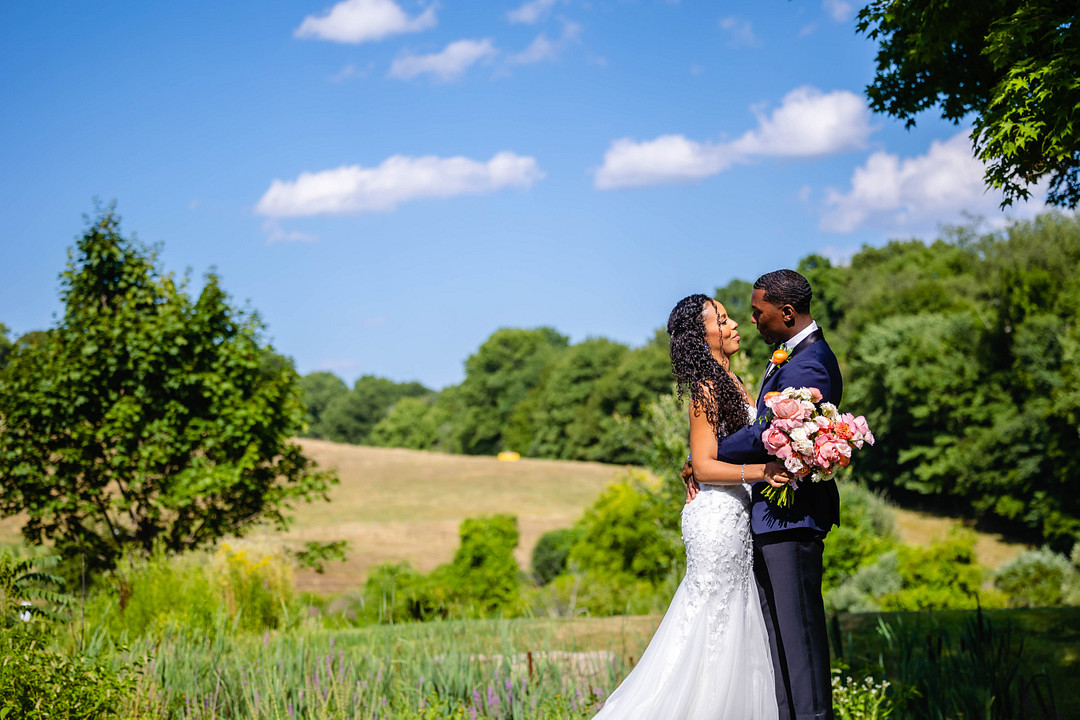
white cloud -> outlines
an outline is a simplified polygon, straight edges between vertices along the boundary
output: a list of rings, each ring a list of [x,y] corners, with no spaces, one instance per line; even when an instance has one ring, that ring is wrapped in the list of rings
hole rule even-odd
[[[374,68],[374,63],[370,62],[365,66],[359,69],[353,64],[348,64],[328,79],[332,82],[337,83],[344,82],[352,78],[366,78]]]
[[[652,185],[697,180],[720,172],[728,167],[734,160],[723,145],[695,142],[681,135],[666,135],[653,140],[639,143],[626,138],[615,141],[605,154],[603,166],[596,172],[594,179],[595,188],[606,189]]]
[[[767,117],[759,113],[757,128],[730,142],[697,142],[680,135],[668,135],[649,141],[639,142],[626,138],[616,140],[606,152],[603,165],[595,174],[595,187],[603,189],[660,184],[700,179],[721,172],[736,163],[763,156],[784,157],[804,157],[831,154],[863,147],[872,129],[869,123],[869,114],[861,98],[847,91],[837,91],[826,94],[813,88],[803,87],[787,93],[780,107]]]
[[[846,267],[850,266],[853,258],[862,248],[853,246],[839,247],[830,245],[818,250],[817,253],[828,259],[833,266]]]
[[[827,209],[820,222],[821,229],[838,232],[850,232],[867,225],[890,229],[929,230],[942,223],[961,221],[965,213],[999,216],[1000,193],[986,191],[983,179],[984,165],[973,156],[969,133],[964,131],[945,141],[934,141],[925,155],[906,158],[880,151],[871,155],[864,165],[854,170],[849,191],[843,193],[829,187],[826,192]],[[1039,200],[1017,205],[1011,212],[1018,216],[1032,216],[1046,206]],[[1032,194],[1042,196],[1044,191],[1038,190]]]
[[[507,19],[512,23],[534,24],[543,18],[558,0],[529,0],[514,10],[507,13]]]
[[[823,0],[823,7],[832,19],[838,22],[845,22],[851,19],[853,15],[853,5],[842,0]]]
[[[558,45],[547,38],[545,34],[540,33],[525,50],[509,57],[508,60],[511,64],[532,64],[547,60],[551,60],[558,56]]]
[[[781,105],[767,118],[758,112],[758,128],[748,132],[732,143],[733,150],[742,155],[766,155],[791,157],[823,155],[863,148],[873,128],[869,124],[870,116],[863,99],[852,92],[840,90],[825,94],[815,88],[804,86],[791,91],[783,99]]]
[[[750,22],[741,20],[735,17],[726,17],[719,20],[720,28],[728,34],[731,44],[739,46],[756,46],[760,43],[754,32]]]
[[[341,43],[357,44],[369,41],[376,41],[392,35],[417,32],[434,27],[437,23],[435,15],[436,5],[430,5],[420,16],[410,17],[392,0],[342,0],[321,17],[307,16],[294,32],[294,36],[301,38],[315,38]]]
[[[397,58],[393,63],[387,76],[400,79],[411,79],[426,73],[430,73],[440,80],[446,82],[456,79],[475,63],[493,58],[498,52],[489,38],[482,40],[462,40],[450,43],[441,52],[427,55],[405,55]]]
[[[539,34],[525,50],[507,57],[507,62],[512,65],[524,65],[553,60],[557,57],[569,43],[580,41],[582,30],[581,25],[568,21],[564,21],[562,33],[558,39],[550,41],[544,33]]]
[[[485,163],[460,156],[445,158],[433,156],[413,157],[394,155],[373,169],[355,165],[311,173],[303,173],[294,181],[275,180],[254,208],[258,214],[273,217],[294,217],[327,214],[382,212],[393,211],[401,203],[421,198],[426,198],[488,193],[511,187],[528,187],[545,176],[534,158],[503,151]]]
[[[264,222],[262,226],[262,230],[266,235],[267,244],[288,243],[300,242],[309,243],[317,241],[317,236],[307,233],[296,231],[288,231],[282,228],[278,220],[271,218]]]

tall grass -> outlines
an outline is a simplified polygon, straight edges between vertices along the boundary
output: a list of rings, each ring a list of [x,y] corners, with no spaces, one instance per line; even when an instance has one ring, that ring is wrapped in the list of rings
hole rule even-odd
[[[576,652],[573,646],[560,646],[554,635],[524,637],[514,621],[437,621],[419,624],[333,631],[309,626],[288,632],[233,636],[225,631],[202,636],[174,626],[155,639],[147,637],[116,657],[147,657],[131,714],[193,720],[214,718],[291,719],[478,717],[505,719],[589,717],[627,671],[629,663],[610,652]]]

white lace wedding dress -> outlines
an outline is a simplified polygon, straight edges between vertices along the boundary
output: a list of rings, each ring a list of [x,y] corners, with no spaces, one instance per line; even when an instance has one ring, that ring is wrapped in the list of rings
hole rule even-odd
[[[775,720],[778,716],[768,640],[752,571],[753,556],[749,515],[750,494],[748,485],[702,485],[699,495],[682,509],[682,530],[687,556],[687,570],[661,623],[637,665],[613,693],[593,720]]]

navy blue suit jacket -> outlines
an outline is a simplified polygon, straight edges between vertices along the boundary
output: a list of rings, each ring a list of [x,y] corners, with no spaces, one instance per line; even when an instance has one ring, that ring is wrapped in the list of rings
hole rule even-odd
[[[717,460],[736,464],[769,462],[776,459],[765,451],[761,436],[767,426],[764,421],[767,413],[763,400],[766,393],[792,387],[817,387],[821,392],[824,400],[840,407],[843,383],[836,357],[818,329],[793,350],[788,360],[771,373],[762,384],[757,404],[758,421],[722,439],[718,451]],[[806,481],[798,485],[793,506],[785,510],[780,510],[768,504],[760,493],[768,484],[760,480],[752,485],[751,528],[756,536],[784,530],[807,529],[825,534],[834,525],[839,525],[839,496],[834,480],[817,483]]]

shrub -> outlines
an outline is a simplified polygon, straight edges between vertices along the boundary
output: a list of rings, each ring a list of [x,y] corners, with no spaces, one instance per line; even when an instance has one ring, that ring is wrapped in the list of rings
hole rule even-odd
[[[1015,607],[1037,607],[1058,606],[1064,604],[1075,588],[1080,575],[1069,559],[1047,547],[1026,551],[1000,569],[995,579],[995,586],[1008,596],[1008,605]]]
[[[826,592],[843,584],[861,569],[874,563],[882,554],[895,548],[898,544],[893,511],[881,496],[853,482],[839,482],[841,504],[842,524],[830,532],[825,540],[823,588]]]
[[[558,576],[545,586],[533,590],[528,596],[533,615],[555,617],[661,614],[666,611],[674,591],[674,584],[666,583],[659,588],[650,583],[626,574],[608,575],[596,572],[569,572]]]
[[[461,543],[448,570],[437,569],[432,575],[450,579],[459,612],[469,616],[489,617],[498,614],[517,614],[521,608],[521,571],[512,553],[520,539],[516,516],[504,514],[464,520],[459,529]]]
[[[579,528],[564,528],[550,531],[543,534],[539,539],[532,553],[531,566],[533,576],[538,584],[545,585],[566,570],[570,549],[580,537],[581,532]]]
[[[898,554],[895,549],[879,556],[874,563],[862,567],[837,587],[827,590],[824,597],[827,611],[831,613],[840,612],[867,612],[881,610],[879,599],[890,594],[897,593],[902,589],[903,583],[898,567]]]
[[[681,573],[684,566],[684,550],[680,535],[669,528],[670,516],[677,517],[679,509],[666,502],[647,476],[641,471],[628,471],[622,480],[607,487],[575,526],[581,534],[569,552],[569,562],[581,570],[597,576],[611,579],[626,577],[655,586],[661,584],[673,570]]]
[[[887,594],[880,601],[882,609],[894,611],[949,609],[974,609],[980,605],[984,607],[998,605],[995,595],[979,592],[985,569],[975,561],[974,551],[975,535],[971,531],[959,530],[952,532],[945,541],[932,543],[928,548],[901,546],[898,550],[898,568],[902,585],[899,591]]]
[[[52,631],[39,620],[32,620],[0,631],[0,680],[0,717],[23,720],[47,720],[53,718],[64,718],[68,720],[100,720],[120,717],[119,711],[134,686],[127,680],[133,669],[125,665],[116,670],[111,662],[100,659],[62,653],[51,649]]]
[[[99,589],[88,602],[87,614],[91,624],[106,627],[114,637],[158,634],[167,627],[175,625],[195,633],[215,633],[226,619],[237,629],[255,631],[280,627],[293,600],[291,568],[284,554],[274,551],[259,551],[249,547],[237,550],[223,544],[215,554],[199,551],[172,556],[157,551],[148,556],[127,555],[101,580]]]
[[[433,577],[426,577],[414,569],[406,562],[381,564],[371,570],[364,586],[359,616],[363,621],[389,624],[412,620],[430,620],[447,616],[451,599],[451,590],[441,573],[433,573]]]

